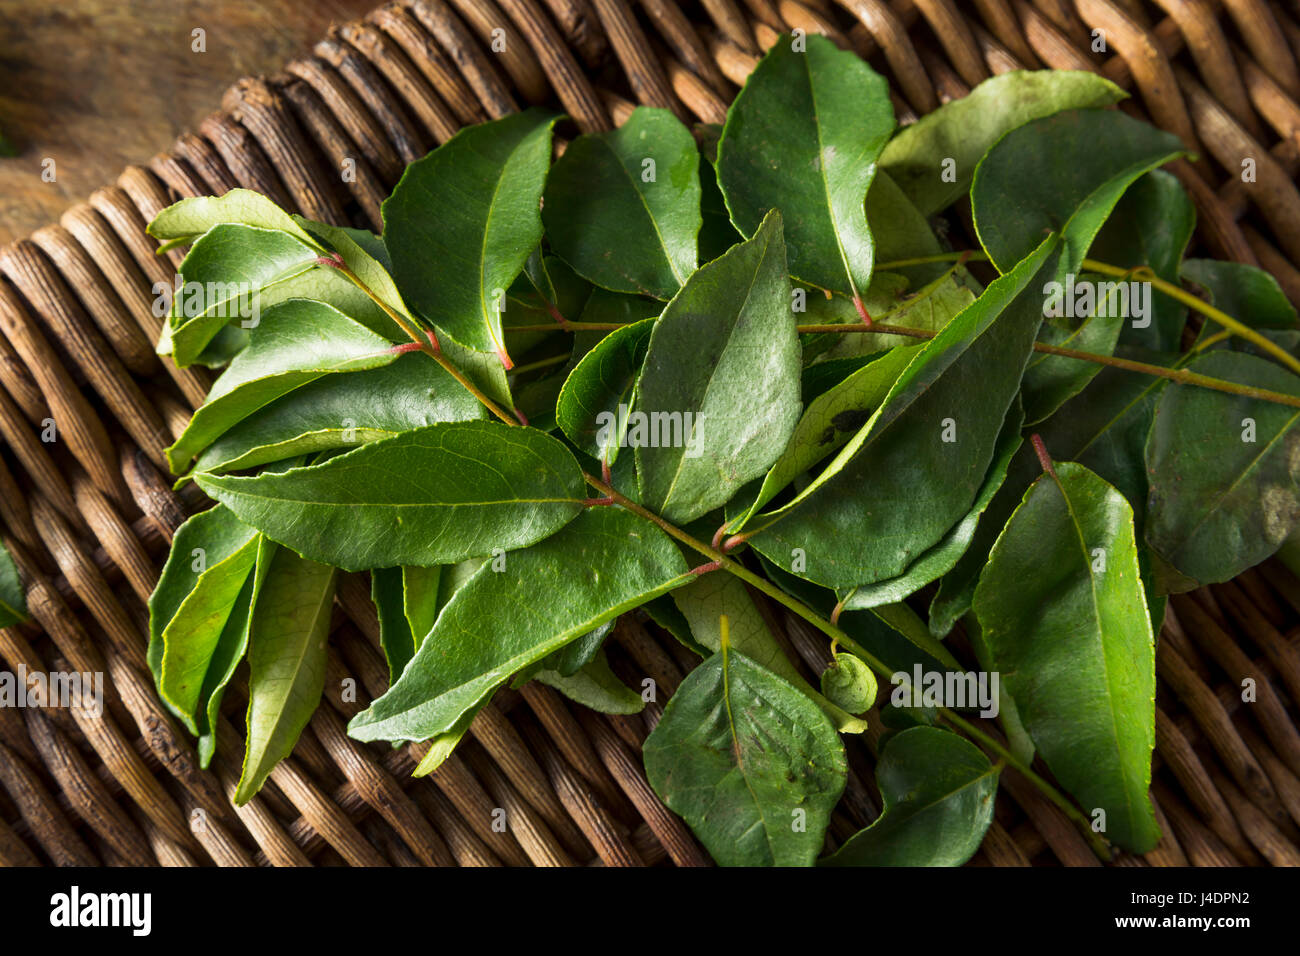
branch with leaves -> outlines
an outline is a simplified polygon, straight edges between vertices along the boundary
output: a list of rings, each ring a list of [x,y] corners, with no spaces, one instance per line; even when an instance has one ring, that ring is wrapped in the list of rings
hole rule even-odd
[[[410,167],[383,207],[384,236],[307,221],[246,190],[176,204],[149,226],[165,247],[190,244],[159,352],[224,370],[167,459],[217,503],[181,527],[152,602],[149,660],[161,697],[212,757],[220,699],[242,661],[248,661],[248,735],[236,802],[247,802],[294,744],[326,688],[325,645],[338,572],[368,571],[392,686],[348,725],[358,741],[428,742],[417,773],[435,770],[500,686],[538,679],[590,708],[632,714],[656,692],[623,685],[602,646],[616,617],[639,608],[703,659],[673,696],[643,750],[648,780],[721,864],[962,864],[981,844],[1002,772],[1018,772],[1077,824],[1098,853],[1150,850],[1160,838],[1148,792],[1154,739],[1154,634],[1167,592],[1231,577],[1273,552],[1299,517],[1264,489],[1296,486],[1288,464],[1300,399],[1295,311],[1262,271],[1184,257],[1195,219],[1189,199],[1160,166],[1184,154],[1177,139],[1109,108],[1124,94],[1091,73],[1011,73],[897,131],[885,82],[860,60],[817,36],[778,42],[759,64],[719,128],[687,129],[667,111],[639,108],[618,131],[579,136],[551,163],[554,115],[536,108],[466,130]],[[881,723],[877,772],[885,812],[844,844],[827,846],[827,824],[848,779],[843,739]],[[833,660],[816,687],[785,653],[750,588],[825,634]],[[930,222],[969,197],[980,252],[945,251]],[[943,639],[960,625],[975,659],[961,661]],[[1209,321],[1196,337],[1187,309]],[[1060,290],[1087,290],[1082,307]]]

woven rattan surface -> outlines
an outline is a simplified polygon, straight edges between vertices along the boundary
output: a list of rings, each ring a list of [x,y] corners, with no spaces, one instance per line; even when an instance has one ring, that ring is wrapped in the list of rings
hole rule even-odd
[[[965,93],[986,76],[1022,68],[1093,69],[1133,93],[1124,108],[1180,135],[1201,157],[1172,167],[1199,208],[1198,253],[1261,265],[1300,304],[1300,200],[1293,179],[1300,162],[1300,30],[1294,10],[1256,0],[698,0],[402,0],[338,28],[280,74],[236,82],[216,113],[143,167],[132,167],[52,225],[0,251],[0,519],[26,585],[32,622],[0,631],[1,667],[104,673],[106,712],[0,707],[0,864],[219,865],[709,865],[687,828],[655,799],[641,768],[639,747],[694,657],[632,614],[619,621],[610,654],[615,670],[635,684],[652,676],[660,698],[637,717],[605,717],[577,707],[536,682],[497,694],[454,755],[428,778],[410,778],[423,747],[362,746],[345,735],[345,721],[387,687],[375,615],[364,576],[345,576],[336,609],[325,696],[296,750],[249,805],[233,809],[244,698],[238,686],[226,694],[217,760],[199,770],[192,740],[158,703],[145,662],[148,598],[177,525],[205,504],[198,494],[172,492],[162,454],[207,392],[207,373],[176,368],[154,355],[153,283],[172,283],[180,253],[159,256],[143,225],[174,200],[249,186],[314,219],[379,229],[379,206],[406,165],[459,129],[533,103],[558,103],[583,131],[608,128],[638,103],[670,108],[685,121],[720,122],[739,85],[780,32],[799,27],[856,50],[890,78],[903,123]],[[1298,864],[1300,853],[1300,582],[1272,561],[1229,583],[1173,598],[1159,638],[1154,797],[1165,836],[1157,850],[1121,865]],[[1079,833],[1024,780],[1006,771],[995,822],[973,863],[1098,865]],[[839,842],[877,816],[871,733],[849,742],[850,785],[830,829]],[[825,641],[768,607],[793,656],[815,673],[828,659]],[[1255,160],[1256,181],[1241,182],[1242,160]],[[1242,703],[1243,679],[1254,679],[1255,701]],[[358,686],[354,701],[337,691],[350,678]],[[58,441],[40,438],[52,418]]]

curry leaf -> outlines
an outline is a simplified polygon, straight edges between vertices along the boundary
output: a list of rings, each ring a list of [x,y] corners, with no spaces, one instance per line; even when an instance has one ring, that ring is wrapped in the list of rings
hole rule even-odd
[[[241,806],[254,796],[279,761],[289,755],[319,702],[324,686],[328,638],[336,574],[335,569],[300,557],[287,550],[264,541],[258,564],[265,563],[265,570],[259,569],[260,580],[254,596],[248,636],[249,678],[248,733],[244,765],[233,802]]]
[[[774,512],[759,515],[749,521],[753,546],[779,566],[815,582],[831,587],[848,588],[896,577],[920,554],[937,543],[970,509],[992,462],[996,441],[1019,383],[1042,317],[1041,274],[1050,273],[1059,242],[1050,236],[1034,255],[997,281],[921,349],[877,410],[800,495]],[[974,393],[983,397],[977,405],[968,400]],[[944,475],[942,482],[926,480],[931,475]]]
[[[12,557],[4,546],[0,544],[0,627],[10,627],[26,619],[28,615],[24,590],[18,570]]]
[[[756,67],[730,109],[718,149],[718,180],[733,221],[743,235],[753,236],[771,209],[779,209],[785,219],[790,275],[820,287],[859,296],[869,288],[875,249],[863,207],[879,155],[895,125],[886,81],[852,53],[839,50],[824,36],[808,35],[804,52],[796,50],[792,37],[782,36]]]
[[[179,440],[166,452],[173,471],[179,473],[191,460],[228,429],[270,403],[300,387],[325,376],[381,367],[391,363],[397,356],[388,342],[326,303],[303,299],[291,299],[273,306],[264,313],[247,346],[216,381],[204,404],[194,415]]]
[[[1059,282],[1068,274],[1077,273],[1097,232],[1129,185],[1145,173],[1185,153],[1181,139],[1113,110],[1074,110],[1035,120],[1007,134],[990,149],[977,168],[971,188],[972,211],[980,241],[999,271],[1005,273],[1035,250],[1046,233],[1057,230],[1063,237],[1063,250],[1054,278]]]
[[[1025,371],[1022,387],[1026,424],[1035,424],[1047,418],[1068,400],[1083,390],[1103,367],[1099,364],[1037,351],[1030,359]],[[1122,319],[1116,315],[1113,303],[1105,312],[1099,305],[1095,314],[1087,318],[1074,330],[1064,331],[1048,321],[1040,328],[1039,341],[1052,346],[1101,355],[1113,354],[1121,332]]]
[[[567,437],[582,451],[612,465],[616,460],[625,431],[633,390],[645,358],[655,320],[647,319],[624,327],[609,334],[585,355],[569,374],[559,394],[556,413],[557,422]]]
[[[349,723],[349,734],[360,740],[424,740],[446,732],[511,676],[619,614],[681,583],[687,567],[674,543],[654,525],[629,513],[607,507],[586,510],[562,530],[532,547],[507,554],[503,572],[488,562],[453,596],[397,684]],[[536,603],[537,594],[548,594],[548,602]]]
[[[1300,519],[1300,430],[1295,429],[1300,409],[1189,386],[1171,384],[1160,399],[1146,449],[1146,461],[1151,483],[1146,538],[1159,555],[1184,574],[1202,583],[1225,581],[1260,562],[1277,550]],[[1188,365],[1193,372],[1300,396],[1300,379],[1265,359],[1243,353],[1219,351],[1200,356]]]
[[[876,780],[884,801],[884,812],[872,825],[853,836],[837,852],[819,862],[824,866],[961,866],[976,852],[992,820],[999,772],[975,746],[950,731],[920,725],[902,731],[888,741],[876,769]]]
[[[831,812],[843,789],[847,773],[844,749],[830,721],[804,693],[724,643],[719,651],[690,673],[670,700],[657,727],[646,740],[643,751],[648,780],[666,804],[684,818],[718,863],[725,866],[810,866],[820,851]]]
[[[1060,463],[1033,484],[994,547],[975,593],[974,607],[993,668],[1000,672],[1022,723],[1053,774],[1089,813],[1105,810],[1105,836],[1138,854],[1154,847],[1160,835],[1148,794],[1154,734],[1155,661],[1153,635],[1140,577],[1131,508],[1114,488],[1079,464]]]
[[[558,690],[570,699],[594,710],[609,714],[635,714],[644,709],[645,702],[640,695],[623,684],[611,670],[603,649],[599,649],[594,658],[570,675],[565,675],[555,670],[542,670],[535,675],[535,679]]]
[[[383,203],[384,243],[392,258],[395,282],[410,306],[426,318],[437,323],[462,345],[480,351],[495,351],[508,368],[511,364],[504,348],[500,311],[505,294],[542,238],[540,205],[549,164],[554,114],[534,108],[462,130],[424,158],[409,166],[391,196]]]
[[[453,562],[499,549],[524,547],[550,535],[574,518],[582,506],[582,475],[570,452],[558,441],[538,431],[482,421],[437,424],[366,445],[319,464],[249,477],[198,474],[195,481],[210,495],[267,536],[309,558],[347,570],[408,565],[426,566]]]
[[[284,232],[310,246],[314,244],[313,238],[305,232],[297,221],[268,198],[252,190],[236,187],[220,197],[194,197],[181,200],[161,211],[147,227],[148,234],[169,245],[196,239],[218,224],[239,224],[257,228]]]
[[[1107,107],[1128,96],[1121,88],[1092,72],[1047,70],[1007,72],[980,83],[969,95],[946,104],[903,129],[886,146],[880,158],[880,169],[889,174],[922,215],[932,216],[968,193],[979,160],[1004,134],[1028,122],[1064,110]]]
[[[697,237],[701,227],[699,153],[688,129],[669,110],[638,107],[620,127],[610,132],[585,134],[570,144],[551,171],[546,186],[543,217],[546,233],[556,253],[594,284],[613,291],[644,294],[667,300],[673,296],[697,266]]]
[[[633,446],[646,506],[672,521],[688,522],[724,504],[741,485],[765,472],[782,452],[799,416],[799,354],[780,213],[772,212],[750,239],[697,271],[654,323],[633,411],[640,419],[631,423],[626,441]]]

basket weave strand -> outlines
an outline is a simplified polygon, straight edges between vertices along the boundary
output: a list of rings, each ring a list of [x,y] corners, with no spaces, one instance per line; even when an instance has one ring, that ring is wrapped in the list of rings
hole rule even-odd
[[[363,577],[343,577],[335,613],[326,686],[356,681],[357,701],[327,693],[296,748],[249,805],[233,808],[247,688],[236,683],[227,692],[213,767],[200,770],[192,741],[157,701],[144,659],[148,599],[175,529],[205,502],[198,493],[171,490],[162,454],[206,395],[212,375],[159,360],[151,350],[162,324],[151,311],[155,283],[171,284],[183,253],[158,254],[143,225],[176,199],[248,187],[312,218],[379,230],[379,207],[405,166],[461,128],[538,102],[559,105],[582,131],[608,129],[641,103],[670,109],[685,121],[717,122],[764,50],[791,28],[820,33],[867,58],[889,78],[902,122],[964,95],[985,77],[1023,68],[1092,69],[1134,94],[1123,108],[1179,135],[1202,159],[1171,166],[1199,209],[1198,252],[1266,268],[1300,304],[1300,199],[1293,178],[1300,163],[1300,27],[1282,8],[1256,0],[977,0],[706,0],[687,6],[662,0],[401,0],[339,27],[279,74],[235,82],[214,114],[144,166],[130,168],[52,225],[0,250],[0,520],[27,589],[32,622],[0,631],[0,661],[10,670],[105,673],[106,712],[0,708],[0,863],[218,865],[709,865],[685,824],[661,805],[645,780],[638,750],[694,658],[634,615],[620,620],[610,647],[611,666],[634,686],[650,676],[661,694],[640,716],[594,715],[535,682],[499,693],[446,764],[425,779],[409,777],[426,747],[368,748],[345,736],[345,722],[388,686],[374,612]],[[1300,696],[1300,582],[1271,561],[1231,582],[1173,598],[1159,638],[1154,799],[1165,838],[1152,853],[1118,860],[1127,865],[1300,864],[1300,736],[1292,716]],[[1074,826],[1022,778],[1007,772],[994,821],[975,865],[1098,864]],[[880,728],[849,744],[850,785],[829,830],[841,842],[881,812],[870,759]],[[757,597],[795,658],[814,676],[829,659],[822,638]],[[37,437],[47,418],[57,422],[58,442]],[[1242,159],[1254,159],[1256,181],[1241,181]],[[1255,681],[1256,701],[1242,703],[1242,679]]]

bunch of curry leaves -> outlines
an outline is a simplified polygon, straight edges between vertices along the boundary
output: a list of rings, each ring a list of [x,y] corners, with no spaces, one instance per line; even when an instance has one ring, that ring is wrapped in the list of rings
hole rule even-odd
[[[1168,591],[1230,578],[1278,549],[1296,521],[1296,316],[1270,276],[1246,266],[1184,259],[1195,212],[1175,178],[1157,168],[1183,155],[1179,140],[1110,108],[1123,92],[1092,74],[1053,72],[1002,75],[909,127],[897,131],[886,83],[863,62],[817,37],[781,40],[761,61],[718,129],[689,130],[666,111],[640,108],[616,131],[577,137],[552,161],[554,115],[534,109],[466,130],[410,167],[383,208],[383,237],[294,217],[247,190],[175,204],[149,226],[166,246],[191,242],[160,353],[225,369],[168,456],[173,468],[219,503],[181,527],[151,605],[150,663],[162,698],[212,758],[221,695],[247,659],[247,746],[236,801],[247,802],[291,749],[321,698],[337,571],[369,570],[392,687],[348,725],[356,740],[429,742],[418,773],[435,769],[502,684],[540,679],[589,707],[630,714],[644,701],[612,673],[601,644],[615,616],[641,606],[704,659],[674,694],[643,750],[649,781],[722,864],[811,864],[824,854],[827,823],[847,781],[842,733],[862,733],[882,675],[966,671],[943,639],[961,622],[982,671],[1001,673],[999,731],[925,699],[881,702],[880,817],[822,861],[829,864],[961,864],[976,850],[990,822],[1000,771],[1013,765],[1084,829],[1094,846],[1149,850],[1160,837],[1148,794],[1153,743],[1154,633]],[[1142,317],[1044,315],[1049,289],[1078,281],[1152,285],[1155,301]],[[757,591],[822,631],[836,655],[818,690],[785,655],[753,596]],[[983,250],[948,250],[932,225],[967,207]],[[915,594],[936,582],[926,621]]]

